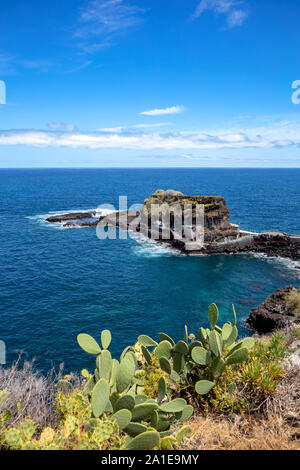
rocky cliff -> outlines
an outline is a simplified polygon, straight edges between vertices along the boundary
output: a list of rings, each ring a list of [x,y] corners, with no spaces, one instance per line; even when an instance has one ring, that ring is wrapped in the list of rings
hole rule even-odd
[[[251,310],[250,316],[247,320],[247,324],[252,328],[260,333],[265,333],[284,328],[294,323],[300,323],[300,314],[297,313],[297,307],[295,302],[293,299],[297,300],[296,295],[300,296],[300,292],[292,286],[288,286],[277,290],[272,294],[261,304],[257,307]]]
[[[190,206],[191,214],[190,221],[192,229],[196,229],[197,221],[196,215],[197,213],[197,207],[204,206],[204,242],[206,243],[227,241],[236,239],[239,235],[238,227],[231,224],[229,218],[229,210],[223,197],[219,196],[187,196],[180,192],[172,190],[158,190],[147,198],[141,211],[141,225],[151,227],[151,217],[157,215],[163,225],[164,213],[168,210],[170,213],[170,226],[174,228],[176,215],[179,209],[183,215],[184,208]],[[185,224],[184,218],[181,223]],[[169,238],[172,240],[172,236]]]

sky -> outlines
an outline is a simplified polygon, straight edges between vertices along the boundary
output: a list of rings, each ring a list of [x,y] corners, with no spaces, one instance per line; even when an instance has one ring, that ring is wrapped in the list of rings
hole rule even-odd
[[[300,39],[299,28],[300,0],[50,0],[1,0],[0,13],[0,168],[61,167],[300,167],[300,71],[299,62]]]

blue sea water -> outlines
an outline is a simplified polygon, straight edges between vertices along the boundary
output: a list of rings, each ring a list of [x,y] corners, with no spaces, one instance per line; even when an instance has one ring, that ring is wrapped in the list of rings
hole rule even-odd
[[[245,321],[251,309],[276,289],[289,284],[300,285],[299,273],[291,261],[243,255],[232,256],[190,257],[175,254],[161,245],[132,240],[98,240],[95,228],[61,230],[44,222],[45,215],[62,211],[92,209],[106,202],[118,208],[118,196],[127,195],[129,205],[143,202],[146,197],[157,189],[176,189],[188,194],[224,195],[231,214],[231,222],[240,224],[243,229],[256,231],[277,230],[300,234],[300,200],[299,195],[300,169],[38,169],[28,170],[0,170],[0,306],[1,310],[0,337],[6,344],[8,364],[16,359],[21,351],[26,359],[36,358],[37,366],[45,370],[64,361],[66,370],[79,370],[85,367],[93,369],[93,359],[79,349],[76,340],[77,333],[86,332],[99,339],[101,329],[110,328],[113,336],[111,351],[118,356],[127,344],[133,344],[139,334],[144,333],[154,336],[162,330],[178,339],[182,337],[184,325],[188,323],[190,332],[196,332],[199,326],[207,324],[207,307],[213,301],[219,305],[222,323],[232,318],[231,303],[236,305],[241,335],[249,334]]]

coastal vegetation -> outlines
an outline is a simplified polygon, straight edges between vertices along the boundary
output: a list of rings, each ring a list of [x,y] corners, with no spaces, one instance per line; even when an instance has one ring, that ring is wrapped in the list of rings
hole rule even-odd
[[[300,314],[300,290],[294,289],[287,297],[287,302],[286,300],[287,306],[287,307],[291,309],[293,314],[296,316],[299,316]]]
[[[165,333],[158,333],[158,341],[144,334],[140,335],[136,344],[125,349],[119,360],[112,358],[109,348],[112,339],[110,331],[104,330],[101,334],[101,342],[86,334],[79,334],[78,341],[80,347],[95,358],[95,367],[92,373],[83,369],[80,377],[75,374],[64,375],[62,369],[57,375],[52,371],[45,377],[35,371],[32,364],[25,363],[22,368],[15,364],[11,367],[0,369],[0,448],[5,449],[39,450],[120,449],[205,449],[298,448],[296,429],[292,427],[299,422],[300,382],[299,367],[291,359],[299,349],[299,331],[296,325],[286,331],[276,332],[269,336],[237,340],[238,336],[236,316],[233,308],[233,323],[227,322],[221,328],[217,325],[219,314],[216,304],[212,304],[208,310],[210,329],[200,327],[196,335],[185,328],[183,340],[176,342]]]

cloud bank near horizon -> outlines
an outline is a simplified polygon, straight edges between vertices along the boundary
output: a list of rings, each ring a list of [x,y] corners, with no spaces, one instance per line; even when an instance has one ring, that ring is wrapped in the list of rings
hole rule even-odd
[[[266,149],[300,147],[300,123],[283,121],[269,126],[244,129],[234,129],[191,132],[146,132],[141,128],[128,130],[120,128],[99,130],[94,132],[51,130],[0,130],[0,146],[15,146],[19,145],[37,147],[58,147],[98,149],[149,150],[189,150],[193,149],[202,150],[243,149],[251,148]]]

